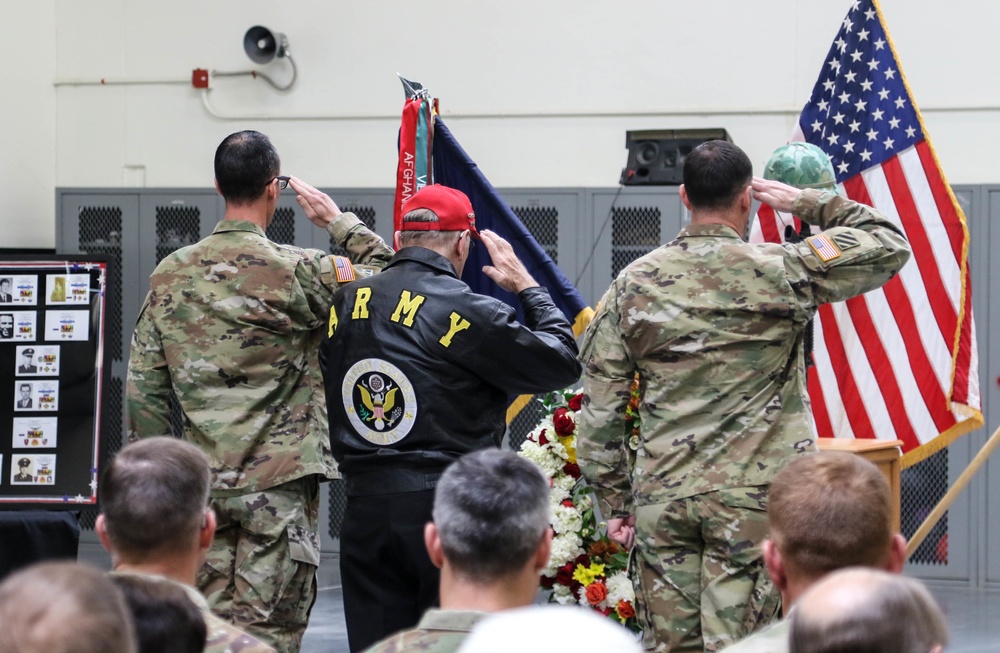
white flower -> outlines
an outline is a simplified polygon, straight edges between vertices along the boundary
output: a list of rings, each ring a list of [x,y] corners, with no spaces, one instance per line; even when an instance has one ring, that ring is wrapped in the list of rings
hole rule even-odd
[[[539,445],[537,443],[526,440],[522,445],[520,452],[522,456],[530,460],[539,466],[544,474],[550,478],[561,472],[563,464],[561,459],[552,455],[548,447]]]
[[[558,489],[566,492],[567,496],[575,486],[578,480],[567,474],[559,474],[554,480],[554,489]]]
[[[607,603],[612,606],[617,606],[620,601],[625,600],[634,604],[635,598],[634,590],[632,582],[626,573],[620,571],[607,578],[606,584],[608,591]]]
[[[583,521],[582,516],[575,506],[571,507],[560,504],[552,507],[551,522],[554,530],[558,533],[576,533],[580,531],[583,526]]]
[[[553,599],[558,603],[562,605],[567,605],[575,603],[575,599],[572,593],[568,587],[561,585],[556,585],[553,589]]]
[[[572,533],[558,534],[553,537],[549,562],[548,566],[542,573],[547,576],[551,577],[555,576],[558,568],[574,560],[584,552],[582,546],[582,541],[577,533],[571,532]]]

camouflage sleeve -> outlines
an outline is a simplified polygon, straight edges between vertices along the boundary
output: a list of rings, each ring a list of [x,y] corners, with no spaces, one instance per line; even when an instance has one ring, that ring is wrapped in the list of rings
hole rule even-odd
[[[910,248],[902,230],[874,208],[837,195],[810,189],[799,194],[793,205],[793,213],[807,222],[820,226],[824,231],[795,244],[787,244],[786,248],[790,255],[785,260],[792,277],[807,281],[812,290],[810,302],[816,305],[845,300],[880,287],[892,278],[910,258]]]
[[[132,337],[126,382],[127,433],[130,442],[141,438],[173,434],[169,419],[169,404],[171,393],[171,380],[158,331],[147,310],[150,301],[147,295]]]
[[[629,467],[626,446],[625,411],[630,398],[630,391],[636,368],[627,351],[621,333],[617,282],[610,288],[601,302],[597,314],[585,333],[581,348],[580,358],[584,369],[584,397],[577,437],[577,454],[582,473],[595,490],[602,515],[606,518],[628,516],[633,511]]]
[[[394,254],[393,250],[386,244],[382,238],[373,232],[353,213],[344,212],[326,228],[332,239],[345,249],[352,262],[366,268],[384,268]]]
[[[308,316],[302,320],[301,328],[313,329],[326,322],[334,293],[341,285],[357,278],[370,276],[385,267],[394,253],[379,236],[366,227],[354,213],[344,212],[326,228],[331,237],[348,252],[352,266],[342,257],[331,256],[319,250],[306,250],[312,254],[312,258],[296,267],[295,273],[297,288],[293,288],[291,302],[301,301],[296,310],[297,315]]]

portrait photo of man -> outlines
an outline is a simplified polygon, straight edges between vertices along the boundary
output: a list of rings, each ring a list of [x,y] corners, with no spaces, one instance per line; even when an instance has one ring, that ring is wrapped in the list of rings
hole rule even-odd
[[[7,313],[0,313],[0,340],[9,340],[13,339],[14,331],[14,323],[13,314]]]
[[[19,375],[24,374],[38,374],[38,368],[34,361],[35,351],[33,348],[29,347],[21,350],[20,362],[17,368],[17,372]]]
[[[0,278],[0,303],[13,303],[13,298],[11,291],[12,284],[10,277]]]
[[[28,383],[21,383],[18,388],[19,393],[19,397],[16,402],[16,407],[19,409],[28,409],[33,408],[33,401],[31,396],[32,390],[32,384]]]
[[[18,473],[13,476],[12,482],[17,483],[28,483],[33,482],[33,477],[31,471],[32,461],[26,457],[22,457],[18,462]]]

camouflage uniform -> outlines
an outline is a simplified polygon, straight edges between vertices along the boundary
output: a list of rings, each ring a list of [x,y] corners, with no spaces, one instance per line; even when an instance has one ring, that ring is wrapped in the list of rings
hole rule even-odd
[[[171,394],[175,396],[183,417],[183,437],[205,451],[212,469],[212,501],[220,524],[198,583],[215,613],[243,627],[281,651],[297,651],[315,595],[315,570],[320,556],[317,528],[319,478],[336,478],[336,466],[329,447],[327,415],[317,354],[338,280],[371,273],[375,268],[339,263],[320,251],[275,244],[254,223],[223,219],[210,237],[166,256],[151,276],[149,291],[133,336],[127,383],[129,439],[169,434]],[[344,213],[327,230],[358,261],[382,268],[393,252],[352,214]]]
[[[767,534],[766,495],[769,481],[790,457],[815,448],[802,351],[804,326],[822,303],[840,301],[883,285],[908,261],[909,248],[899,229],[870,207],[827,193],[806,189],[794,201],[795,214],[827,231],[797,244],[747,244],[732,227],[696,223],[683,228],[677,239],[629,265],[607,291],[581,345],[585,394],[577,450],[584,475],[597,490],[601,511],[607,517],[636,516],[635,580],[646,648],[679,651],[718,650],[778,615],[779,601],[761,561],[759,545]],[[635,373],[639,373],[641,436],[633,439],[623,432],[623,417]]]
[[[762,630],[755,633],[731,646],[724,649],[727,653],[788,653],[789,648],[790,619],[787,615],[784,619]]]
[[[411,651],[419,651],[429,653],[452,653],[457,650],[474,626],[489,613],[487,612],[429,609],[421,619],[416,628],[400,632],[366,649],[365,653],[407,653]]]
[[[165,577],[131,572],[110,572],[114,574],[130,574],[140,576],[178,585],[184,590],[190,600],[197,606],[204,616],[207,633],[206,644],[203,653],[274,653],[274,649],[229,623],[222,620],[211,612],[205,599],[196,589]]]

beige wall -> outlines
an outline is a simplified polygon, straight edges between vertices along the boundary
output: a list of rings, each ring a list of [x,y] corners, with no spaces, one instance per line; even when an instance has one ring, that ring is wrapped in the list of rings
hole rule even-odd
[[[0,73],[6,98],[0,113],[0,191],[6,200],[0,218],[5,247],[54,247],[54,187],[211,186],[211,156],[220,138],[237,129],[256,128],[268,133],[281,151],[285,171],[324,186],[392,186],[402,91],[395,72],[423,82],[439,99],[448,125],[497,186],[613,186],[625,161],[624,136],[626,129],[725,127],[759,167],[788,135],[850,2],[827,0],[709,0],[685,3],[668,0],[508,0],[504,2],[361,0],[229,0],[157,2],[150,0],[2,0],[14,44]],[[883,8],[907,75],[950,180],[955,183],[1000,182],[993,153],[999,151],[1000,87],[987,78],[980,63],[1000,61],[1000,44],[993,33],[1000,18],[1000,5],[982,1],[943,6],[926,0],[884,0]],[[239,119],[214,118],[187,81],[195,67],[227,71],[251,69],[241,45],[244,32],[254,23],[287,33],[300,75],[292,91],[279,94],[261,81],[244,78],[216,79],[208,100],[216,113]],[[83,84],[101,80],[157,82],[126,86]],[[282,79],[286,68],[279,62],[264,69]]]

